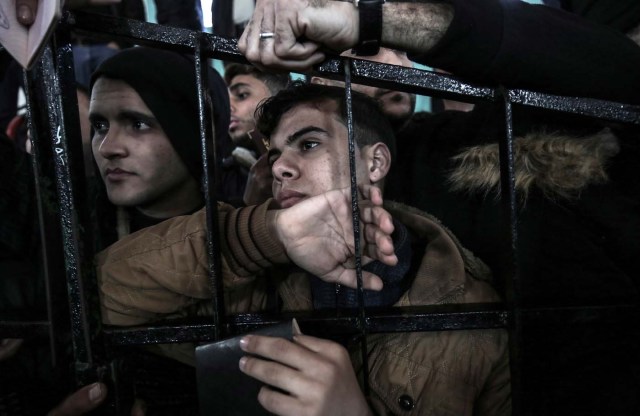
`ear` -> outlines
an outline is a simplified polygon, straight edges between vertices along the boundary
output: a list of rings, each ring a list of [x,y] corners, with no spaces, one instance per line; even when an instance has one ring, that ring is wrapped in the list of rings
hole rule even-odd
[[[367,172],[369,180],[372,184],[382,184],[391,167],[391,155],[388,147],[383,142],[379,142],[367,147]]]
[[[329,85],[328,80],[328,79],[316,76],[313,76],[310,81],[311,84],[326,85],[324,86]]]

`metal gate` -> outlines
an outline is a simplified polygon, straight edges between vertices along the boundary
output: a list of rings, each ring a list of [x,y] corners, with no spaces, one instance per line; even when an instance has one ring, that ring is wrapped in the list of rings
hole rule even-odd
[[[209,256],[215,314],[209,319],[177,324],[173,322],[140,328],[105,328],[101,325],[92,261],[96,246],[94,229],[84,176],[70,38],[71,32],[190,53],[195,56],[200,102],[200,119],[203,154],[207,154],[204,127],[208,122],[204,104],[202,69],[208,58],[247,63],[238,51],[234,40],[199,32],[104,16],[66,12],[58,27],[53,40],[34,69],[24,74],[34,147],[33,165],[37,178],[47,178],[55,185],[56,215],[47,214],[42,205],[47,184],[37,179],[40,222],[43,247],[55,248],[38,259],[44,264],[48,301],[46,320],[0,318],[0,338],[39,337],[49,339],[51,355],[62,377],[84,384],[100,379],[112,380],[114,389],[107,412],[118,413],[124,411],[128,388],[118,375],[121,370],[117,357],[123,346],[148,344],[213,341],[278,322],[280,317],[269,314],[248,314],[225,316],[222,298],[215,226],[209,226]],[[361,306],[357,314],[339,313],[329,316],[309,315],[298,318],[315,333],[334,332],[349,334],[371,334],[385,332],[431,331],[492,328],[506,328],[509,332],[514,414],[523,414],[526,407],[520,396],[521,372],[521,332],[525,321],[550,322],[619,322],[638,323],[638,305],[623,305],[580,308],[558,306],[551,308],[524,308],[521,304],[518,255],[518,210],[515,191],[512,126],[512,105],[536,107],[639,125],[640,111],[638,107],[592,99],[563,97],[515,89],[481,87],[424,70],[395,67],[356,59],[331,58],[316,68],[317,74],[328,78],[344,80],[348,91],[353,82],[439,97],[476,101],[488,100],[503,103],[507,135],[500,142],[503,211],[511,249],[512,271],[505,304],[424,306],[407,309],[393,308],[383,313],[373,313]],[[206,199],[209,225],[216,224],[215,202],[210,191]],[[204,158],[205,173],[212,169]],[[70,339],[72,347],[71,356],[66,348]],[[68,367],[70,357],[73,365]]]

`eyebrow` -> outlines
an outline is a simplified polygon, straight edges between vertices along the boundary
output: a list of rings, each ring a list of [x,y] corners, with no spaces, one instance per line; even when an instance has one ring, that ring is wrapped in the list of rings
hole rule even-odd
[[[301,129],[289,136],[286,141],[284,145],[290,145],[301,138],[303,136],[308,133],[321,133],[325,135],[329,135],[328,131],[325,130],[319,127],[313,126],[309,126]]]
[[[285,146],[289,146],[294,143],[301,138],[306,134],[311,133],[321,133],[328,136],[330,134],[326,130],[319,127],[313,126],[309,126],[303,128],[288,136],[285,142]],[[268,150],[268,159],[275,155],[281,154],[281,151],[272,147]]]
[[[235,91],[240,88],[245,87],[249,87],[251,86],[247,83],[240,82],[236,83],[235,83],[228,87],[230,91]]]
[[[127,121],[132,120],[141,120],[148,124],[157,123],[157,120],[154,115],[133,110],[129,110],[125,109],[118,112],[116,118],[118,120],[123,120]],[[107,118],[98,111],[95,111],[89,114],[89,120],[92,121],[105,119]]]

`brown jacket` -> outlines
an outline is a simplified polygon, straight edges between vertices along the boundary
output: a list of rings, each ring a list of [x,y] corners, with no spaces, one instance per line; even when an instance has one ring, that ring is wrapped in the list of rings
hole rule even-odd
[[[436,415],[510,415],[510,383],[506,332],[502,330],[466,330],[372,335],[368,341],[371,391],[370,404],[378,414]],[[128,236],[98,255],[98,273],[104,322],[113,325],[136,325],[163,318],[208,313],[210,293],[207,274],[204,211],[190,216],[178,217]],[[498,302],[499,298],[488,282],[489,274],[485,266],[459,245],[456,239],[432,217],[417,210],[396,204],[387,204],[388,211],[407,227],[415,238],[424,239],[427,244],[413,284],[396,305],[401,306],[458,303]],[[221,243],[226,312],[236,313],[262,310],[266,305],[265,280],[259,277],[259,271],[287,260],[284,249],[270,238],[265,219],[268,203],[260,206],[236,209],[227,205],[219,204],[219,228],[224,236]],[[302,273],[291,273],[277,286],[286,310],[310,310],[312,306],[307,277]],[[352,357],[356,371],[360,372],[358,351]]]

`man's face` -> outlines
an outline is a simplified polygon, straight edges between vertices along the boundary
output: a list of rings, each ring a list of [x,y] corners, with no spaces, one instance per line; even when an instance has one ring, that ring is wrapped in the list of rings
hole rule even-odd
[[[92,139],[92,151],[111,202],[120,206],[136,207],[145,214],[160,218],[184,213],[196,208],[200,200],[197,181],[190,175],[185,165],[171,144],[159,123],[136,91],[123,81],[104,78],[99,78],[94,85],[90,103],[89,116],[94,132]]]
[[[270,91],[264,83],[251,75],[237,75],[231,81],[229,88],[231,111],[231,119],[229,127],[229,132],[234,144],[241,145],[249,139],[247,133],[255,128],[255,124],[254,115],[256,108],[261,101],[271,96]]]
[[[270,139],[269,162],[272,166],[274,179],[272,188],[274,197],[282,208],[290,207],[307,198],[332,190],[350,186],[350,176],[348,156],[347,128],[336,113],[337,105],[329,100],[321,103],[303,103],[293,108],[283,115]],[[359,185],[368,182],[367,164],[363,157],[367,152],[368,146],[355,151],[357,176]]]
[[[415,108],[416,96],[413,94],[357,84],[352,84],[352,89],[365,94],[377,100],[381,105],[384,112],[395,127],[401,125],[411,117]],[[380,48],[379,54],[373,56],[359,57],[347,52],[341,55],[359,59],[364,59],[380,63],[408,67],[412,67],[412,63],[404,52],[386,48]]]

